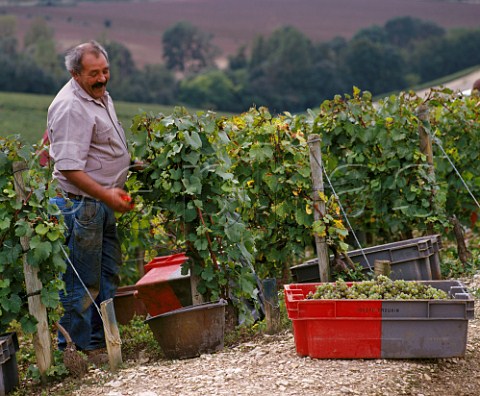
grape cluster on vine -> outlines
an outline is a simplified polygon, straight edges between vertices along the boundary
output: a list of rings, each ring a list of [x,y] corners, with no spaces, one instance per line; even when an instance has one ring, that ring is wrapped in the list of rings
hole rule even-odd
[[[343,279],[339,279],[335,282],[331,283],[323,283],[317,286],[315,293],[311,292],[307,295],[307,299],[377,299],[398,300],[421,299],[449,299],[448,294],[444,291],[423,283],[415,281],[399,280],[392,280],[386,276],[380,274],[376,279],[359,282],[355,282],[350,285],[346,283]]]

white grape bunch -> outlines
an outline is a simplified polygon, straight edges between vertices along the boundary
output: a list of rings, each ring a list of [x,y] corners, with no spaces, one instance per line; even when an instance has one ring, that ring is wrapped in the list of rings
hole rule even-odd
[[[307,299],[386,299],[391,300],[430,299],[448,299],[449,297],[445,291],[420,282],[403,280],[392,280],[385,275],[380,275],[374,280],[370,280],[359,282],[354,282],[350,287],[342,278],[333,283],[323,283],[317,286],[315,292],[311,292],[307,295]]]

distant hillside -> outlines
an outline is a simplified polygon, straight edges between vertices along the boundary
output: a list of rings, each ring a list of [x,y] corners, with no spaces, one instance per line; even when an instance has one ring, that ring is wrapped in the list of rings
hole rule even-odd
[[[459,2],[432,0],[226,0],[159,0],[139,1],[128,1],[93,1],[76,2],[72,5],[52,6],[18,6],[19,1],[15,1],[16,6],[0,6],[0,12],[18,16],[18,36],[21,44],[24,34],[35,16],[44,16],[55,30],[60,52],[86,39],[105,37],[125,44],[130,50],[138,66],[162,62],[162,51],[161,40],[164,30],[179,20],[188,20],[203,30],[210,32],[215,36],[214,42],[222,49],[225,56],[234,53],[242,45],[249,45],[256,35],[267,35],[281,26],[292,25],[315,41],[327,41],[337,36],[349,38],[361,29],[374,25],[382,25],[390,19],[401,16],[410,16],[431,21],[445,28],[465,27],[478,29],[480,17],[480,2]]]

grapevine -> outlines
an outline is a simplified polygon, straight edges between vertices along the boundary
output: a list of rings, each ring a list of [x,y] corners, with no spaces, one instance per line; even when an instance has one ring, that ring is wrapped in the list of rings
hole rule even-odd
[[[23,269],[25,262],[32,267],[39,269],[38,275],[43,287],[38,292],[44,305],[49,311],[51,320],[56,320],[60,314],[58,310],[60,305],[58,292],[64,287],[59,275],[66,269],[62,248],[64,244],[64,230],[62,218],[56,215],[56,208],[49,204],[49,198],[55,194],[54,186],[47,177],[48,170],[40,169],[33,147],[25,146],[17,135],[4,138],[0,138],[0,183],[1,189],[0,200],[1,204],[0,215],[0,271],[2,275],[0,281],[0,331],[4,332],[14,319],[20,323],[24,331],[32,334],[36,329],[36,319],[29,313],[28,308]],[[13,162],[25,164],[19,172],[24,176],[26,199],[20,200],[14,181]],[[29,249],[25,252],[21,243],[21,238],[28,239]]]
[[[332,185],[325,184],[325,197],[335,196],[345,212],[353,229],[365,233],[369,243],[389,242],[409,238],[414,233],[424,234],[433,225],[439,234],[447,231],[448,218],[455,213],[464,223],[471,219],[474,226],[478,209],[444,155],[434,145],[435,175],[429,172],[425,154],[420,152],[418,130],[422,125],[444,149],[475,196],[480,193],[480,177],[475,170],[478,154],[480,108],[475,98],[464,98],[447,90],[433,92],[424,99],[406,91],[374,102],[370,94],[355,88],[352,95],[338,96],[303,114],[274,116],[264,107],[231,118],[217,117],[212,113],[190,114],[177,108],[171,116],[139,114],[133,123],[132,155],[150,163],[145,172],[130,177],[127,187],[134,203],[142,208],[121,216],[119,230],[129,255],[133,257],[133,249],[162,245],[165,254],[172,250],[188,248],[196,261],[195,274],[201,277],[200,291],[213,299],[231,292],[239,299],[255,296],[256,276],[284,278],[288,265],[298,264],[310,250],[313,234],[339,237],[328,239],[345,250],[347,239],[337,210],[328,224],[335,226],[326,231],[322,223],[313,224],[310,175],[307,140],[310,134],[321,135],[323,165]],[[58,291],[62,286],[59,276],[65,267],[63,252],[63,223],[47,200],[55,194],[49,170],[38,168],[33,147],[23,146],[18,136],[0,140],[0,256],[1,284],[0,325],[4,330],[12,320],[19,320],[28,331],[35,331],[35,321],[28,315],[22,270],[24,256],[31,265],[39,267],[43,285],[42,299],[48,309],[58,307]],[[19,159],[28,164],[25,174],[28,201],[19,203],[13,184],[12,163]],[[429,108],[428,120],[421,122],[416,112],[421,104]],[[29,251],[23,251],[19,241],[22,236],[30,239]],[[135,275],[126,264],[124,271],[132,280]],[[407,288],[402,297],[413,295]]]
[[[425,233],[428,224],[441,225],[441,219],[445,219],[444,203],[445,197],[438,184],[429,173],[425,155],[419,151],[419,122],[416,112],[421,103],[420,98],[404,93],[386,98],[374,103],[369,93],[354,89],[353,96],[336,96],[333,100],[325,101],[318,111],[313,111],[302,117],[297,122],[304,127],[305,134],[315,133],[321,136],[323,157],[326,171],[332,182],[353,227],[357,230],[376,235],[383,235],[387,241],[411,238],[413,229]]]
[[[308,159],[308,147],[303,133],[295,128],[291,116],[285,115],[273,117],[266,108],[261,107],[223,121],[222,127],[229,137],[228,153],[233,162],[233,170],[246,197],[238,211],[255,239],[255,270],[260,278],[283,278],[290,262],[301,261],[304,257],[306,248],[313,243],[312,227],[313,215],[311,209],[311,180]]]
[[[223,298],[239,301],[243,298],[255,298],[255,279],[250,267],[254,245],[251,234],[237,211],[245,198],[238,186],[238,182],[232,170],[232,161],[225,148],[230,142],[229,138],[219,126],[220,122],[213,113],[189,114],[184,108],[176,108],[172,116],[159,115],[154,117],[143,114],[136,116],[133,128],[136,134],[135,154],[150,164],[147,170],[136,177],[142,188],[138,193],[149,208],[150,220],[164,218],[163,227],[167,235],[174,236],[177,247],[186,251],[193,263],[191,273],[199,278],[197,289],[208,301]],[[240,314],[246,316],[245,307],[239,303]]]

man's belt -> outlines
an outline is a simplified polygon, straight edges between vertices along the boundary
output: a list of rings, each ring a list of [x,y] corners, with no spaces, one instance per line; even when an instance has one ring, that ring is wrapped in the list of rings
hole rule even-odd
[[[87,196],[72,194],[74,193],[65,192],[65,196],[70,199],[77,200],[87,200],[96,201],[96,199],[95,198],[87,197]]]

